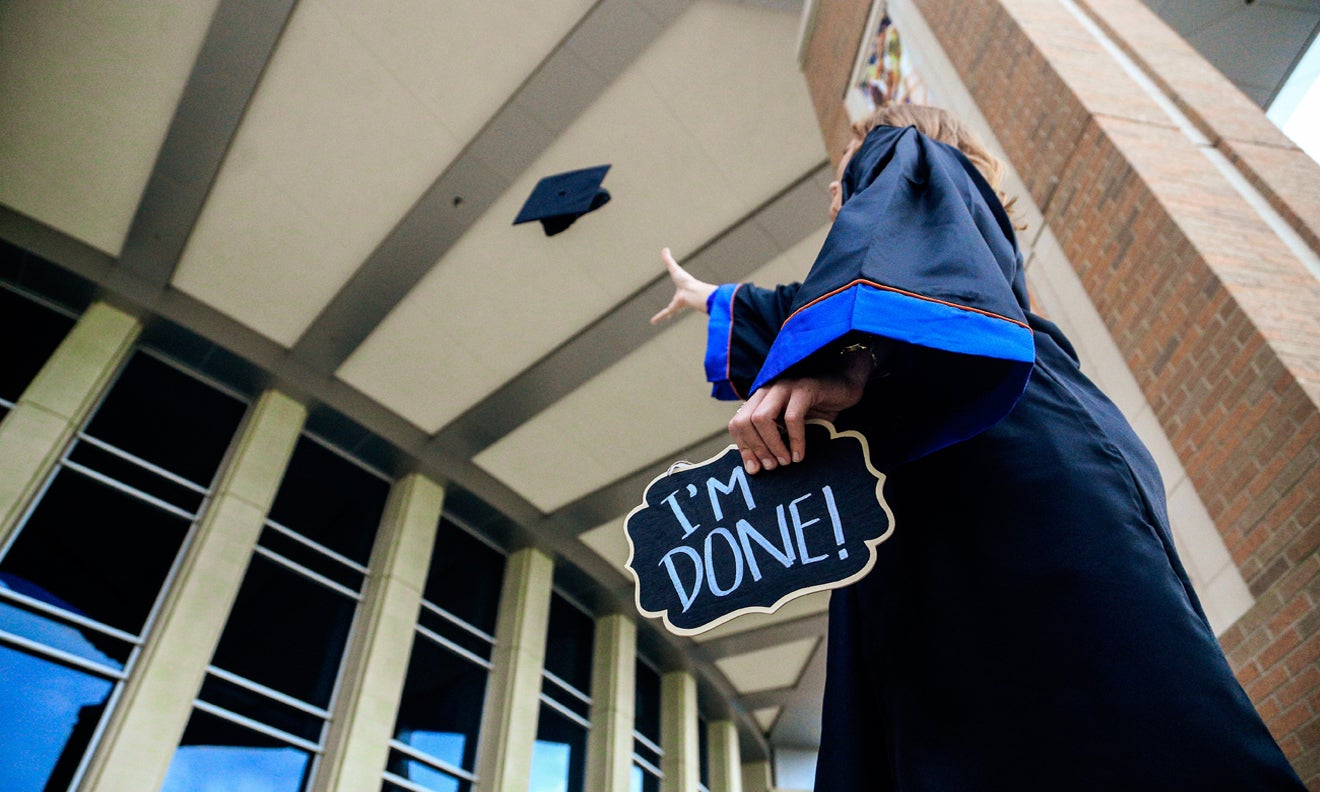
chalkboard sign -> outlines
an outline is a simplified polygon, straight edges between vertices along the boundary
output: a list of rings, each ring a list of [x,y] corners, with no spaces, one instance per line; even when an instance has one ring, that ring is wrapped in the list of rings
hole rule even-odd
[[[624,524],[631,550],[627,566],[637,581],[637,608],[645,616],[663,619],[668,630],[681,636],[701,633],[746,612],[771,613],[790,600],[812,592],[844,586],[865,576],[875,562],[875,546],[892,535],[894,518],[882,495],[884,476],[871,466],[866,438],[853,431],[839,432],[826,421],[807,422],[807,455],[803,462],[748,476],[735,445],[700,464],[678,466],[650,482],[640,505],[630,512]]]

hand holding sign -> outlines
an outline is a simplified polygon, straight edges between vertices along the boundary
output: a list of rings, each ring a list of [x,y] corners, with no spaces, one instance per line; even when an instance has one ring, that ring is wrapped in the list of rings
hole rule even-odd
[[[637,580],[637,607],[644,615],[662,618],[670,632],[686,635],[701,633],[745,612],[773,612],[785,602],[811,592],[846,585],[864,576],[875,562],[875,546],[892,534],[894,521],[882,494],[884,477],[870,465],[865,437],[853,431],[839,432],[825,421],[810,421],[806,428],[811,453],[807,461],[749,477],[735,445],[705,462],[662,475],[648,484],[642,504],[629,513],[624,526],[632,550],[627,566]]]

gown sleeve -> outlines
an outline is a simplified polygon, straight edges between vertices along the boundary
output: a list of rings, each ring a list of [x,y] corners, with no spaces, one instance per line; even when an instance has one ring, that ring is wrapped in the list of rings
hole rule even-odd
[[[725,353],[707,354],[708,375],[726,397],[745,397],[777,377],[817,371],[837,358],[838,349],[861,338],[883,339],[890,352],[880,379],[873,380],[861,405],[849,412],[852,419],[888,443],[899,458],[911,459],[974,436],[1006,416],[1021,395],[1032,370],[1035,354],[1021,263],[1012,226],[995,193],[960,152],[908,128],[879,127],[866,138],[844,175],[845,202],[810,272],[800,285],[770,289],[722,286],[711,299],[711,339],[724,338]],[[748,386],[745,372],[757,368]]]
[[[718,287],[708,300],[707,305],[709,315],[705,364],[707,379],[712,385],[712,397],[723,400],[745,400],[783,321],[787,318],[799,286],[798,282],[771,288],[764,288],[749,284],[726,284]]]

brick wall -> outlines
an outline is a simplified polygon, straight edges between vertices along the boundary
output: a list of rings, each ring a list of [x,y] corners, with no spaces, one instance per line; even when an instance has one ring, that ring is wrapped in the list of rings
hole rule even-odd
[[[850,125],[843,101],[870,10],[870,2],[820,2],[812,33],[804,52],[804,73],[827,148],[833,162],[837,160],[850,138]]]
[[[1132,370],[1257,601],[1221,638],[1229,660],[1282,747],[1312,789],[1320,789],[1320,451],[1320,282],[1232,185],[1212,156],[1246,179],[1313,253],[1320,244],[1320,168],[1278,132],[1255,106],[1137,0],[1078,0],[1071,10],[1064,0],[912,0],[936,35],[1065,251]],[[851,53],[822,55],[813,35],[804,66],[828,142],[838,135],[842,83],[818,72],[851,68]],[[866,0],[821,3],[816,28],[842,43],[844,24],[864,24]],[[1111,40],[1186,118],[1186,127],[1175,121],[1087,27],[1089,21]]]

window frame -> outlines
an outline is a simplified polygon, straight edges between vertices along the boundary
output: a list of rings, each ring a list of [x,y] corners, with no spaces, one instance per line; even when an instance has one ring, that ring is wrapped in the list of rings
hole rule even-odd
[[[86,432],[138,353],[144,355],[241,403],[244,417],[253,406],[253,398],[149,346],[136,344],[121,360],[80,425],[66,443],[55,464],[21,514],[15,528],[0,546],[0,562],[7,558],[47,496],[56,479],[65,469],[188,522],[176,552],[144,617],[140,632],[136,635],[99,621],[49,604],[0,586],[0,602],[7,601],[21,610],[35,611],[53,621],[89,629],[131,645],[120,670],[0,629],[0,643],[14,650],[112,682],[100,717],[89,738],[70,781],[70,789],[79,787],[122,695],[127,678],[133,672],[147,637],[154,631],[168,592],[173,588],[214,495],[216,487],[227,466],[244,420],[241,416],[207,485],[200,485]],[[194,513],[69,459],[83,442],[204,496]],[[69,310],[0,280],[0,286],[29,297],[67,315]]]

